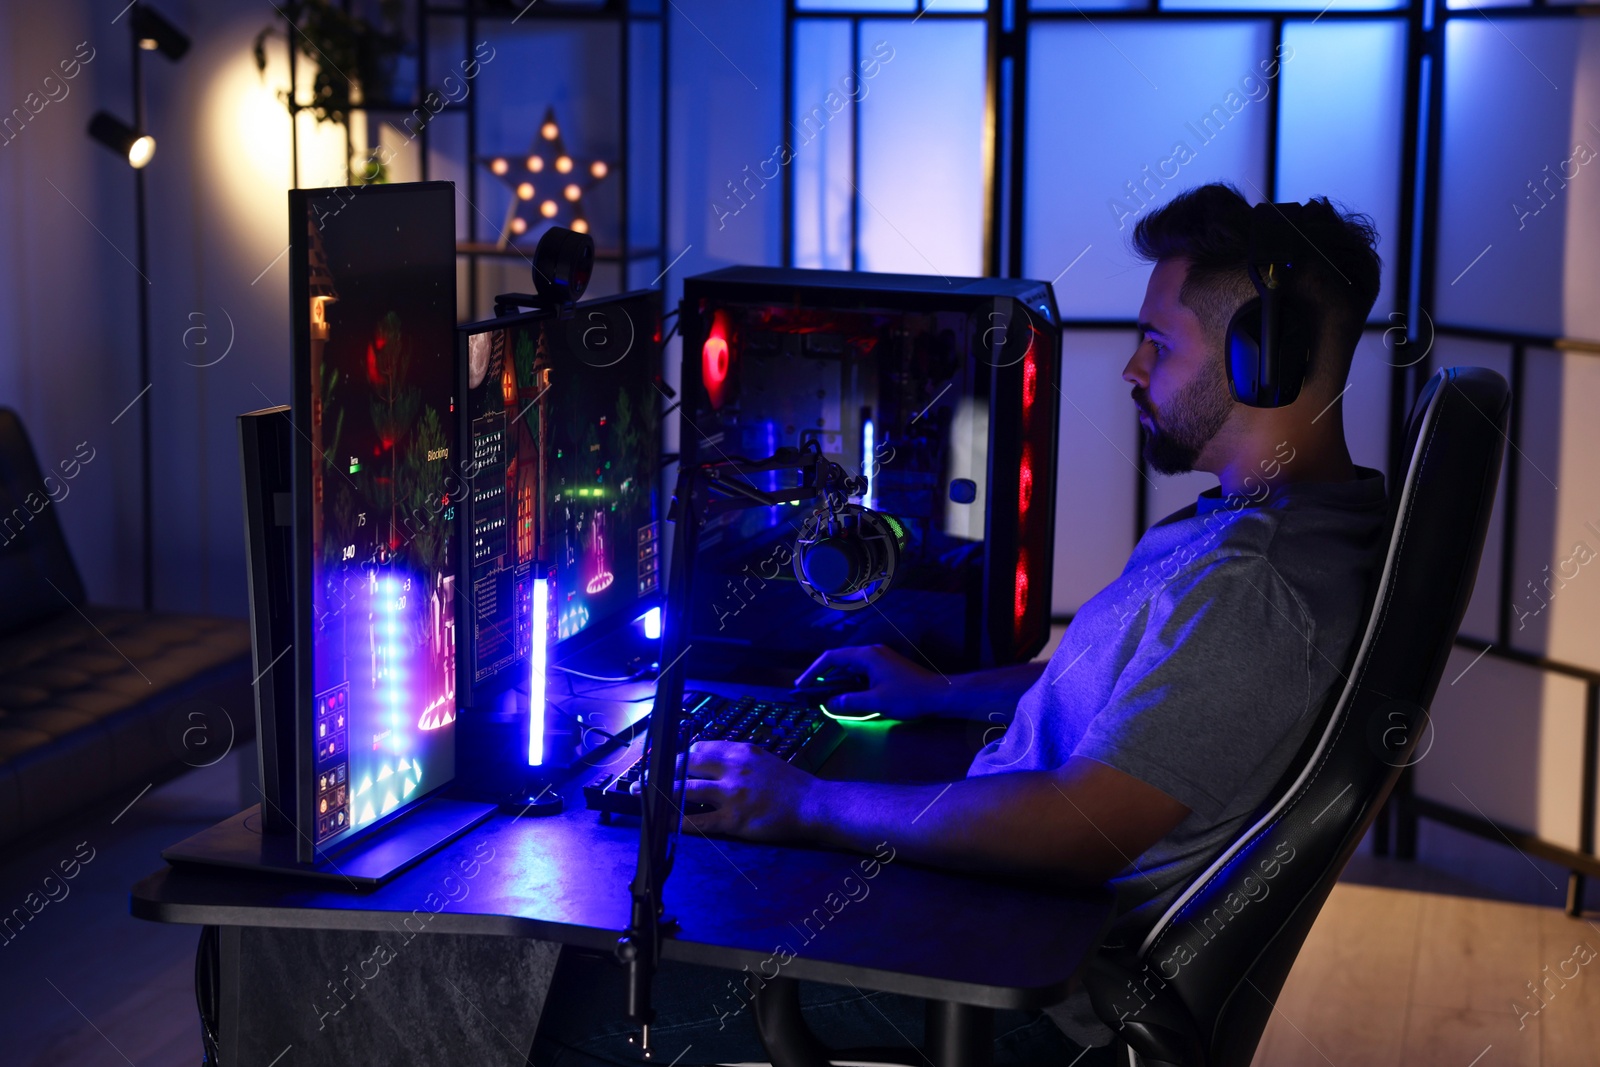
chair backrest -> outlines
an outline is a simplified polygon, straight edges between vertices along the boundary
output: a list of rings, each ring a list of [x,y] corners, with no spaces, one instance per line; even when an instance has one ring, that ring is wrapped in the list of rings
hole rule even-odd
[[[1443,369],[1431,377],[1413,410],[1409,426],[1405,481],[1391,497],[1387,551],[1369,598],[1368,620],[1341,686],[1331,695],[1298,758],[1269,795],[1252,825],[1207,868],[1148,930],[1121,931],[1094,954],[1083,977],[1097,1014],[1112,1028],[1130,1064],[1194,1067],[1247,1067],[1294,959],[1345,863],[1381,808],[1415,747],[1473,589],[1503,459],[1510,398],[1506,381],[1489,370],[1471,367]]]
[[[72,491],[71,479],[80,471],[82,452],[61,461],[57,468],[42,473],[20,418],[10,409],[0,408],[0,637],[70,609],[85,602],[84,587],[63,536],[56,513],[56,503]]]

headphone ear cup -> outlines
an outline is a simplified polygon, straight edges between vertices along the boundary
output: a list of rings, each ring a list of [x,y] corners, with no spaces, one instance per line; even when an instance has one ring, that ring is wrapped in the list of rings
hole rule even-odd
[[[1255,297],[1240,306],[1230,319],[1225,336],[1225,361],[1231,392],[1236,401],[1251,406],[1261,406],[1260,357],[1261,353],[1262,301],[1260,297]]]
[[[1299,301],[1287,300],[1282,311],[1277,357],[1276,406],[1286,406],[1297,398],[1308,374],[1317,332],[1315,315]]]

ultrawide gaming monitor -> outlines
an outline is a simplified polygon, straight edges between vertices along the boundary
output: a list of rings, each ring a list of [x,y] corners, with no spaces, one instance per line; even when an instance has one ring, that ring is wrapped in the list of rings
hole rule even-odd
[[[393,818],[451,781],[455,774],[456,634],[462,601],[458,591],[457,504],[448,495],[459,436],[454,344],[456,266],[453,186],[436,182],[290,192],[293,425],[296,767],[298,859],[306,863]]]

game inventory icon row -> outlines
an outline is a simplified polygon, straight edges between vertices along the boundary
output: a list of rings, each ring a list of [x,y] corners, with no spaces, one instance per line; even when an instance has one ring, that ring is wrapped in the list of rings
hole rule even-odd
[[[348,688],[348,682],[318,696],[315,701],[316,711],[315,732],[318,767],[328,760],[342,756],[347,750]]]
[[[348,821],[348,763],[342,761],[334,767],[319,774],[318,779],[316,807],[317,811],[317,836],[319,840],[344,828]]]
[[[659,586],[659,522],[651,522],[639,528],[637,537],[638,543],[638,594],[642,596],[656,590]]]
[[[315,840],[320,842],[348,827],[350,821],[348,786],[348,742],[349,688],[346,682],[315,697],[315,724],[317,785],[315,801],[316,827]]]

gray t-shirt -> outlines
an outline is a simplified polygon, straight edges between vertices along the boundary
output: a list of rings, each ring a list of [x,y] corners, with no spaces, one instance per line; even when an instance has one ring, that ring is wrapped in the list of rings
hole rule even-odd
[[[1192,810],[1182,823],[1111,880],[1122,910],[1118,925],[1152,922],[1238,833],[1291,762],[1334,683],[1340,682],[1359,627],[1367,584],[1378,561],[1385,506],[1382,474],[1362,467],[1349,482],[1290,484],[1254,501],[1213,490],[1144,533],[1122,574],[1078,611],[1039,680],[1023,695],[1004,735],[977,754],[968,776],[1059,767],[1074,755],[1095,759],[1159,789]],[[1110,1038],[1079,995],[1052,1013],[1074,1039],[1099,1044]]]

